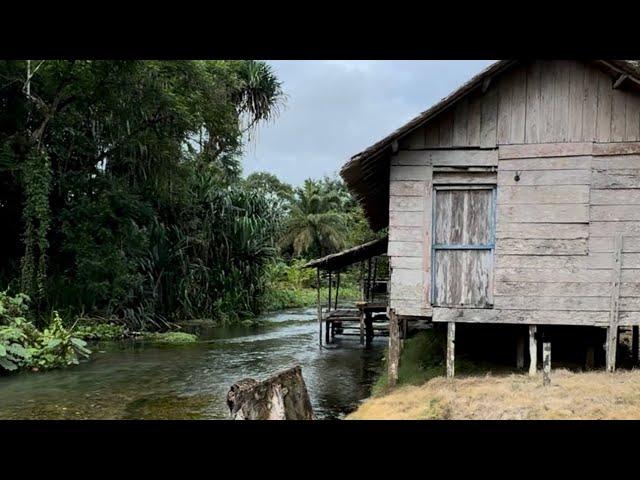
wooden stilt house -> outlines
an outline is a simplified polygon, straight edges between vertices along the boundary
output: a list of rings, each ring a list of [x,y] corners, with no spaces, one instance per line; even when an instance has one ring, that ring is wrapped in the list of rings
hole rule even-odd
[[[391,269],[390,304],[390,381],[397,372],[397,321],[416,318],[448,323],[449,351],[449,374],[453,376],[453,349],[456,323],[519,324],[530,334],[532,372],[536,361],[536,327],[547,325],[595,326],[607,329],[606,354],[608,370],[614,370],[619,326],[634,327],[637,351],[637,327],[640,323],[640,70],[635,62],[598,60],[585,61],[561,60],[527,61],[497,61],[446,98],[371,147],[352,157],[343,167],[340,174],[363,206],[371,226],[377,230],[388,228],[388,251]]]

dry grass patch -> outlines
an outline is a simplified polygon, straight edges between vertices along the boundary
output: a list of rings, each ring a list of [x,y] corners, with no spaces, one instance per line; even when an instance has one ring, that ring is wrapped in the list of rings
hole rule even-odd
[[[525,374],[471,376],[448,380],[442,377],[434,378],[422,385],[402,387],[386,395],[368,400],[346,419],[575,419],[640,419],[640,370],[621,371],[611,374],[600,372],[576,373],[565,370],[553,370],[551,386],[543,387],[541,375],[530,377]]]

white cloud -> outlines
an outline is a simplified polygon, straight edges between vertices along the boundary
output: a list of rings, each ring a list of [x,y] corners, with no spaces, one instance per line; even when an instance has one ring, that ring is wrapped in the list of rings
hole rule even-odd
[[[272,123],[261,126],[256,139],[246,150],[243,165],[246,174],[259,170],[272,172],[285,181],[298,185],[307,177],[318,177],[336,172],[347,159],[388,134],[441,99],[492,62],[489,61],[360,61],[327,60],[323,61],[271,61],[288,97],[286,107]]]

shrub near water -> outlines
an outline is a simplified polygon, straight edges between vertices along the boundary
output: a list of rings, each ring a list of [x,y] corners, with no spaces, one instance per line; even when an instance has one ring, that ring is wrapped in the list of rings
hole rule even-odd
[[[32,324],[26,317],[29,299],[26,295],[21,294],[11,297],[4,292],[0,292],[0,372],[7,371],[13,371],[23,368],[35,370],[43,370],[78,364],[80,358],[87,357],[92,353],[86,347],[86,342],[73,334],[71,330],[65,328],[59,315],[55,311],[48,327],[41,331]]]

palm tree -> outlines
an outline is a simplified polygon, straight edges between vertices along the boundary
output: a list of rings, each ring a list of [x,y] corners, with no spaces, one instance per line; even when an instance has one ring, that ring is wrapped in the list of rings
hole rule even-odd
[[[344,247],[347,231],[347,227],[345,214],[339,211],[342,205],[341,197],[337,192],[324,190],[311,180],[306,180],[303,187],[297,191],[285,229],[285,233],[280,241],[280,247],[284,249],[293,248],[294,255],[314,255],[323,256],[339,250]]]

